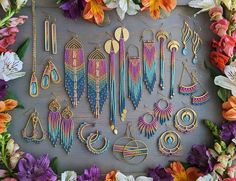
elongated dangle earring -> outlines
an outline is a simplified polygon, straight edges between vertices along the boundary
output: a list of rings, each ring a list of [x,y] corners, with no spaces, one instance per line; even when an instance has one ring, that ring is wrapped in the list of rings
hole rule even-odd
[[[129,31],[124,27],[118,27],[115,31],[114,35],[117,41],[119,41],[119,80],[119,113],[122,121],[124,121],[126,117],[127,112],[126,105],[126,64],[125,62],[126,58],[125,43],[129,38]]]
[[[147,30],[144,30],[142,35],[143,43],[143,79],[147,89],[150,94],[153,90],[155,85],[156,79],[156,74],[157,60],[157,56],[155,39],[153,30],[149,29],[145,29]],[[148,32],[148,31],[152,33],[152,40],[144,40],[144,32]]]
[[[51,24],[51,31],[52,45],[52,52],[54,55],[57,54],[57,33],[56,20]]]
[[[30,83],[29,87],[29,95],[32,97],[37,97],[39,93],[39,89],[38,82],[36,74],[37,59],[36,54],[37,56],[36,47],[37,40],[36,23],[36,19],[35,4],[35,0],[32,0],[32,30],[33,34],[32,53],[32,71]]]
[[[136,48],[137,50],[138,55],[136,56],[130,56],[129,54],[128,67],[128,96],[130,99],[134,107],[135,110],[138,106],[142,96],[142,79],[141,66],[141,62],[139,54],[139,50],[137,46],[133,45],[130,45],[128,49],[128,55],[129,53],[129,49],[132,47]]]
[[[171,115],[173,111],[173,104],[167,100],[165,99],[160,99],[159,101],[154,104],[154,106],[153,110],[155,114],[155,115],[160,122],[161,125],[171,118]],[[164,107],[160,104],[163,102],[167,103],[166,104],[165,106],[164,104]]]
[[[31,113],[29,118],[25,126],[22,131],[22,135],[25,140],[29,142],[31,141],[35,143],[39,143],[43,141],[46,137],[46,132],[45,132],[43,127],[42,126],[40,119],[38,115],[38,113],[35,108],[34,113]],[[27,131],[29,128],[29,126],[32,127],[31,133],[32,134],[28,135]],[[32,126],[29,125],[32,124]]]
[[[183,63],[183,67],[180,80],[179,89],[179,93],[183,95],[190,95],[196,92],[197,90],[197,85],[187,67],[188,66],[184,64],[186,63]],[[184,73],[185,69],[191,79],[192,83],[191,85],[187,86],[182,84],[182,81]]]
[[[115,62],[115,55],[119,50],[119,44],[116,40],[112,39],[111,39],[107,41],[106,40],[104,47],[105,51],[109,54],[110,64],[109,82],[110,89],[110,104],[109,117],[110,125],[111,129],[115,135],[118,134],[117,124],[116,119],[116,82],[115,77],[116,73]]]
[[[69,153],[73,143],[74,137],[73,138],[74,132],[74,122],[72,118],[73,114],[68,105],[62,112],[61,114],[62,118],[61,125],[61,133],[60,137],[61,139],[61,143],[63,147],[67,154]]]
[[[51,70],[49,65],[48,64],[46,65],[41,78],[41,88],[46,90],[47,89],[49,88],[50,84],[50,74]]]
[[[105,103],[108,96],[108,77],[107,79],[108,74],[107,63],[105,57],[105,56],[101,51],[99,47],[95,47],[97,48],[89,54],[88,59],[88,89],[87,87],[88,95],[88,99],[92,112],[96,118],[98,118],[100,114],[101,114]]]
[[[89,127],[93,127],[96,125],[94,124],[83,122],[79,125],[78,129],[77,134],[78,139],[83,143],[86,144],[87,138],[84,137],[84,129],[88,128]],[[93,137],[94,138],[90,141],[93,143],[97,141],[99,137],[99,133],[100,132],[96,131],[93,133],[97,136]]]
[[[73,107],[77,107],[80,99],[84,91],[85,85],[85,67],[84,50],[82,45],[77,35],[69,41],[67,43],[65,47],[65,88],[70,99]]]
[[[44,25],[44,45],[45,51],[49,52],[50,50],[50,37],[49,26],[49,22],[50,16],[48,16],[45,18]]]
[[[93,147],[92,143],[94,142],[93,140],[97,137],[97,133],[92,133],[88,136],[86,144],[88,150],[93,153],[99,155],[97,154],[101,154],[104,153],[106,150],[107,152],[107,150],[110,145],[110,144],[109,140],[105,137],[102,139],[104,139],[104,143],[102,147],[101,148],[97,148]]]
[[[192,39],[192,42],[193,46],[192,44],[193,57],[192,62],[193,64],[197,64],[198,62],[197,54],[200,49],[202,42],[202,41],[199,35],[194,31]]]
[[[182,28],[182,41],[183,45],[182,54],[186,56],[188,54],[188,50],[187,45],[190,41],[191,39],[191,37],[193,33],[188,24],[185,20]]]
[[[198,127],[197,119],[197,115],[195,111],[193,109],[189,108],[182,108],[176,113],[175,118],[174,124],[176,129],[181,132],[185,133],[189,132],[193,130]]]
[[[176,41],[173,40],[168,43],[168,47],[171,52],[171,82],[170,93],[169,97],[170,95],[170,98],[173,98],[174,96],[174,90],[175,74],[175,55],[179,47],[179,43]]]
[[[148,139],[154,135],[157,130],[158,126],[157,125],[157,121],[156,117],[152,114],[148,112],[149,113],[145,113],[143,116],[139,117],[138,122],[138,127],[141,135],[144,131],[145,134],[145,137],[149,138]]]
[[[51,142],[53,146],[55,146],[59,137],[60,137],[61,118],[61,114],[60,111],[61,107],[57,99],[55,97],[49,104],[48,122],[48,135],[49,139]]]
[[[202,95],[197,95],[199,96],[193,95],[191,97],[191,101],[193,105],[201,105],[207,102],[208,102],[209,98],[209,94],[207,90],[203,87],[194,75],[193,73],[192,75],[193,79],[195,80],[204,92]]]
[[[161,135],[158,142],[159,151],[163,154],[168,156],[175,155],[181,150],[181,139],[179,135],[179,134],[174,131],[166,131],[161,134]]]
[[[164,50],[164,43],[166,40],[167,38],[168,40],[168,33],[164,31],[160,31],[156,34],[156,38],[159,42],[160,40],[160,81],[159,85],[162,90],[164,89],[164,75],[165,65]]]

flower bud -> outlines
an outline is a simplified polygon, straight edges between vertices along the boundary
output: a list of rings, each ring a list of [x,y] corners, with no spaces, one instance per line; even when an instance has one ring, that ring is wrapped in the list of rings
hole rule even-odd
[[[214,148],[217,153],[220,154],[222,153],[222,148],[220,144],[216,142],[214,145]]]
[[[227,148],[227,153],[232,156],[235,154],[235,145],[232,143],[231,142]]]
[[[24,6],[27,2],[27,0],[16,0],[16,5],[18,10],[19,9]]]

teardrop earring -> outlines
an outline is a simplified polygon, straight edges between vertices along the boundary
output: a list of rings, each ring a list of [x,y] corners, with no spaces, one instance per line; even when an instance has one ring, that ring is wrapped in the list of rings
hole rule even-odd
[[[182,54],[186,56],[188,53],[188,48],[187,46],[191,39],[193,33],[190,27],[189,26],[189,25],[185,20],[182,28],[182,41],[183,45]]]

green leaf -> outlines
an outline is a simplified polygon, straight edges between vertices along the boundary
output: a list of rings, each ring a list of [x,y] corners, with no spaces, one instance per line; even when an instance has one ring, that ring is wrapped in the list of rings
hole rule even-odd
[[[24,109],[24,106],[21,102],[15,95],[11,90],[8,90],[7,94],[4,98],[4,100],[8,99],[12,99],[17,100],[18,104],[16,108],[19,108]]]
[[[220,87],[217,93],[218,97],[224,102],[226,102],[228,98],[230,95],[230,91]]]
[[[50,166],[55,173],[58,174],[58,157],[54,157],[51,161]]]
[[[183,166],[185,169],[186,171],[190,166],[191,168],[191,164],[190,164],[186,162],[181,162]]]
[[[25,54],[30,42],[30,38],[28,38],[20,45],[21,46],[17,49],[16,54],[19,56],[20,60],[22,60]]]

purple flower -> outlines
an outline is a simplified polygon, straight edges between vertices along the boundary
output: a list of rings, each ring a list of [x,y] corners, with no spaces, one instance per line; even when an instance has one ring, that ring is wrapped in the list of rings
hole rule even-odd
[[[158,167],[157,165],[157,167],[153,169],[149,169],[148,172],[148,176],[153,178],[153,181],[173,181],[174,179],[171,174],[166,172],[166,171],[163,167],[159,165]]]
[[[85,169],[84,172],[84,174],[78,177],[77,181],[97,181],[101,180],[100,177],[100,169],[98,168],[94,165],[89,169]]]
[[[64,1],[62,5],[59,7],[64,11],[64,15],[69,18],[72,19],[76,19],[82,16],[83,11],[86,4],[85,0],[67,0],[65,1]]]
[[[193,145],[191,150],[187,159],[188,163],[189,163],[194,166],[198,167],[205,175],[213,170],[213,163],[212,163],[210,154],[205,145]]]
[[[236,138],[236,122],[227,122],[221,125],[221,130],[220,135],[223,140],[227,143],[230,143],[232,139]]]
[[[6,81],[1,79],[0,80],[0,100],[4,98],[7,94],[7,90],[8,86]]]
[[[41,156],[37,159],[32,156],[31,154],[27,153],[26,153],[20,160],[18,163],[18,170],[19,172],[17,174],[18,179],[24,181],[41,181],[45,180],[56,181],[57,177],[56,175],[50,167],[49,168],[50,161],[47,154],[45,154]]]

